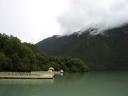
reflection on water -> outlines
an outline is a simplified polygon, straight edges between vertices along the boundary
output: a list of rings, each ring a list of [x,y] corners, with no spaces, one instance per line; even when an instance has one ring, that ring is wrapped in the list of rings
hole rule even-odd
[[[39,84],[53,84],[54,80],[55,79],[0,79],[0,86],[1,84],[5,85],[6,83],[6,85],[11,84],[36,84],[34,85]]]
[[[128,96],[128,90],[127,92],[128,86],[128,72],[89,72],[91,73],[86,73],[82,74],[78,73],[70,74],[65,74],[62,76],[55,76],[55,78],[53,79],[23,79],[19,80],[15,79],[1,79],[0,82],[0,96]]]

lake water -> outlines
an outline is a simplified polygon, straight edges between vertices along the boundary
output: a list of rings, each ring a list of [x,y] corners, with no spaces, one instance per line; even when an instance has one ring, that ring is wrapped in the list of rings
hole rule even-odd
[[[80,73],[68,74],[64,74],[64,76],[57,76],[53,79],[32,79],[34,80],[28,79],[22,79],[24,80],[16,79],[0,79],[0,96],[128,96],[128,72],[87,72],[89,73],[85,73],[81,74]]]

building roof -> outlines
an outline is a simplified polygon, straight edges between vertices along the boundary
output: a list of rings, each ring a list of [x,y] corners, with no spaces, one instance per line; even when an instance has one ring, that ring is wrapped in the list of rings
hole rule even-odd
[[[52,67],[50,67],[49,70],[54,70],[54,68]]]

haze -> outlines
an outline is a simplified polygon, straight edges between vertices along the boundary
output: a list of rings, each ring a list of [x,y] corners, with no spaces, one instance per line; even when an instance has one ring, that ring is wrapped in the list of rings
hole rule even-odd
[[[0,0],[0,33],[5,33],[7,34],[16,36],[22,40],[22,42],[28,42],[35,43],[43,39],[53,35],[59,35],[70,34],[76,31],[84,29],[84,30],[89,27],[95,26],[102,29],[107,28],[118,26],[120,25],[128,22],[128,1],[126,0]]]
[[[61,14],[68,9],[69,4],[68,0],[0,0],[0,33],[5,33],[11,35],[17,36],[18,37],[24,42],[28,42],[35,43],[43,39],[53,35],[56,34],[60,34],[60,27],[57,21],[57,17]]]

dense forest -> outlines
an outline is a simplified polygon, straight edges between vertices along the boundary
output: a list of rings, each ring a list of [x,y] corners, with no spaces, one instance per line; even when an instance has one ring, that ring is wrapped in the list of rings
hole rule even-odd
[[[102,34],[95,34],[100,32],[98,30],[97,28],[89,28],[89,29],[84,31],[79,34],[79,32],[77,32],[73,34],[65,36],[54,36],[46,39],[36,44],[37,47],[42,51],[42,50],[46,52],[49,55],[55,56],[59,56],[72,57],[72,58],[77,57],[81,59],[88,64],[89,64],[90,69],[95,70],[128,70],[128,24],[124,24],[124,25],[109,29],[104,30],[100,33]]]
[[[35,45],[28,43],[22,43],[18,38],[13,36],[9,36],[5,34],[0,34],[0,71],[11,71],[20,72],[41,71],[48,70],[49,67],[54,67],[56,71],[57,70],[63,69],[64,71],[77,72],[84,71],[88,71],[89,69],[87,65],[81,60],[79,58],[75,58],[57,57],[49,56],[45,54],[44,53],[39,51]]]

